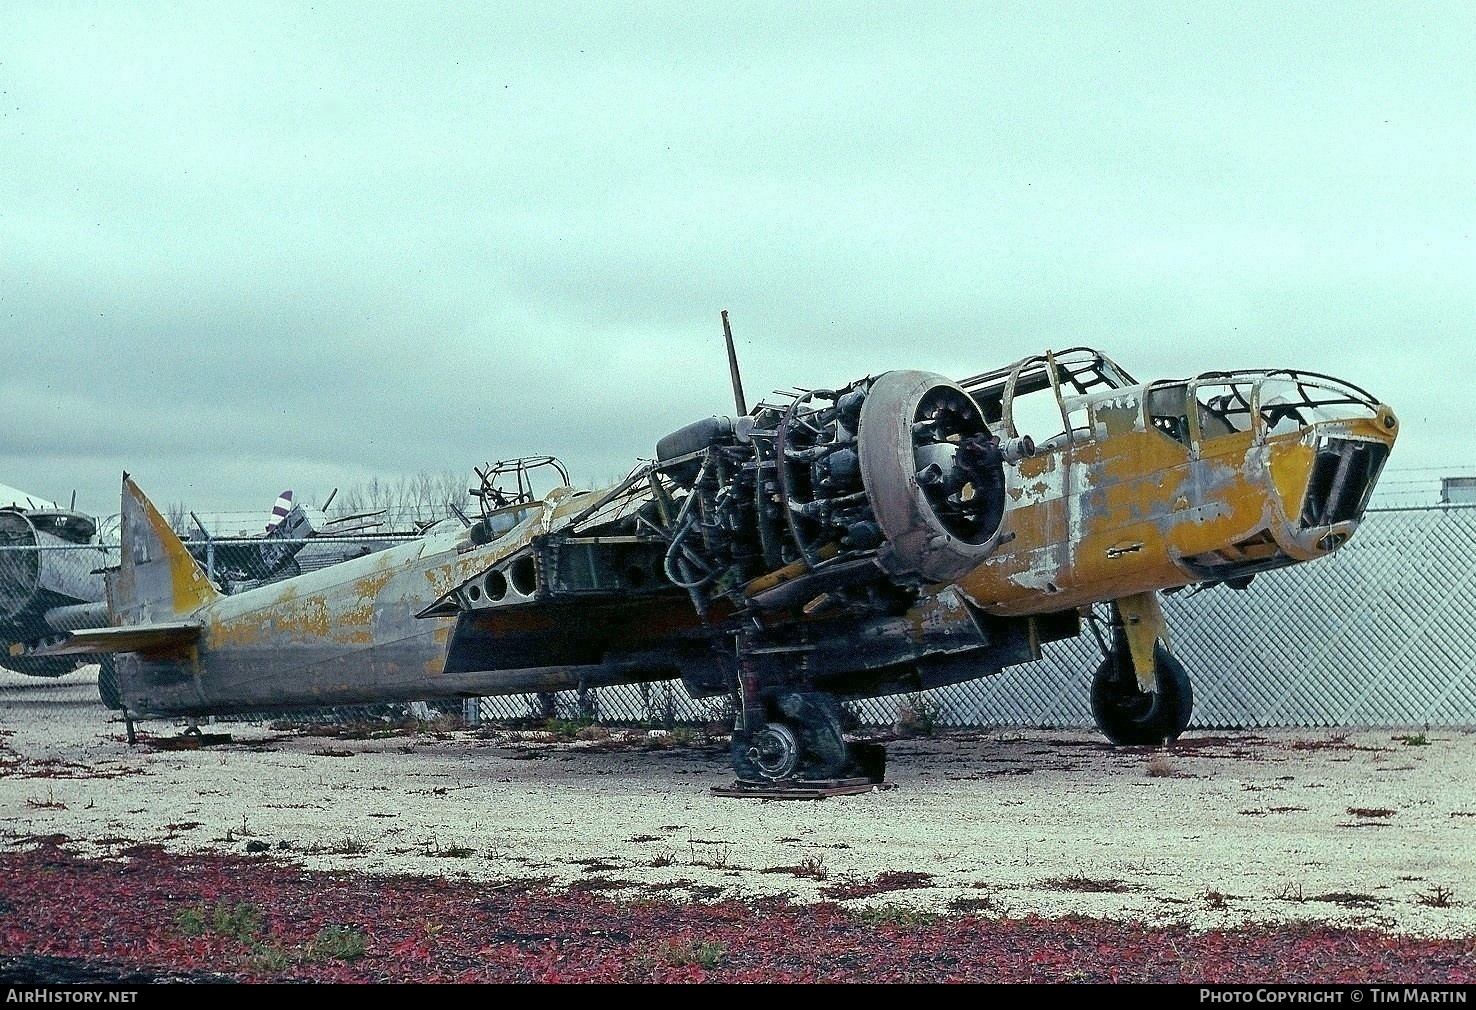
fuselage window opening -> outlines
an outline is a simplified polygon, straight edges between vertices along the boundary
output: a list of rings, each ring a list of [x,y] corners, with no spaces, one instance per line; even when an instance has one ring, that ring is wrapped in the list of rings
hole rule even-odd
[[[1132,377],[1104,355],[1090,348],[1074,347],[1048,358],[1026,359],[1016,365],[964,379],[960,383],[973,397],[990,428],[1002,436],[1010,434],[1030,435],[1041,449],[1053,449],[1066,444],[1068,431],[1073,442],[1091,438],[1091,422],[1087,404],[1071,404],[1069,429],[1061,396],[1072,398],[1135,384]],[[1013,389],[1008,408],[1005,401],[1013,375]]]
[[[1210,382],[1195,383],[1194,392],[1200,441],[1207,441],[1249,430],[1251,426],[1251,412],[1250,399],[1253,382]]]
[[[1021,435],[1030,435],[1042,449],[1054,449],[1065,442],[1066,434],[1061,406],[1054,387],[1048,384],[1021,395],[1018,390],[1010,405],[1011,421],[1016,432]]]
[[[1149,427],[1186,446],[1190,444],[1190,434],[1188,412],[1188,393],[1186,384],[1179,383],[1171,385],[1150,387],[1146,397],[1146,414]]]
[[[1357,389],[1316,376],[1293,373],[1272,373],[1259,380],[1258,401],[1259,412],[1267,434],[1272,436],[1294,432],[1308,425],[1324,421],[1373,417],[1376,413],[1376,403]]]

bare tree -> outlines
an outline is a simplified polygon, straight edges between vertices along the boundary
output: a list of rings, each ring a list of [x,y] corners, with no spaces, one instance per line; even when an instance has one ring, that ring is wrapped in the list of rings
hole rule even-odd
[[[169,503],[165,510],[165,517],[171,529],[182,536],[188,532],[190,519],[188,506],[182,501]]]
[[[394,480],[375,477],[355,484],[339,492],[333,499],[332,515],[339,516],[383,511],[383,523],[390,530],[409,530],[426,523],[448,518],[454,514],[453,506],[465,512],[474,511],[469,493],[470,477],[452,470],[438,472],[422,471],[412,476],[402,476]]]

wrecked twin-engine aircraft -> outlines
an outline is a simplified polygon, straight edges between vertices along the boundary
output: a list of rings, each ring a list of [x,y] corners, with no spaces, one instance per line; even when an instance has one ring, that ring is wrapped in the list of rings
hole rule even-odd
[[[473,524],[237,596],[219,596],[133,481],[123,480],[122,566],[109,577],[113,628],[78,632],[57,651],[113,653],[119,700],[128,715],[197,715],[254,709],[534,692],[679,678],[693,697],[731,695],[737,715],[731,758],[741,779],[834,778],[856,773],[864,751],[842,735],[840,700],[910,692],[979,678],[1040,657],[1042,643],[1077,635],[1097,604],[1110,604],[1102,660],[1091,685],[1091,707],[1101,732],[1117,744],[1155,744],[1178,736],[1191,718],[1191,681],[1171,651],[1157,592],[1200,583],[1242,586],[1254,575],[1335,552],[1354,532],[1399,428],[1393,411],[1355,385],[1300,371],[1240,371],[1140,384],[1099,351],[1077,347],[957,381],[924,371],[898,370],[745,410],[735,372],[739,416],[705,418],[658,441],[655,457],[613,488],[589,492],[563,487],[535,501],[515,465],[516,491],[483,481],[483,515]]]

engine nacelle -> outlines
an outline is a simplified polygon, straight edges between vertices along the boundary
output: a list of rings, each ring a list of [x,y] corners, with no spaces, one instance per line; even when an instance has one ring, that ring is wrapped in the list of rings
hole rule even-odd
[[[659,469],[689,494],[673,523],[666,572],[677,585],[713,596],[742,587],[757,606],[825,605],[819,594],[890,576],[892,581],[919,583],[953,580],[987,558],[998,544],[1006,501],[1003,465],[1033,453],[1033,443],[1018,439],[1003,447],[970,395],[955,382],[928,371],[891,371],[837,389],[803,391],[788,407],[762,406],[743,419],[707,418],[661,439],[656,452]]]
[[[974,401],[960,386],[937,374],[918,371],[891,371],[880,376],[871,383],[860,416],[859,444],[865,485],[876,520],[889,541],[879,560],[893,574],[917,574],[937,582],[959,577],[989,556],[997,545],[1005,498],[1002,451]]]

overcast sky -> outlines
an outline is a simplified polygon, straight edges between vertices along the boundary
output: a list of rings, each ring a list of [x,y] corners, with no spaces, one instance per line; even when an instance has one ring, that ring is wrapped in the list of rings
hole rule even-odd
[[[456,469],[525,453],[556,453],[586,482],[620,476],[668,430],[731,406],[718,311],[730,310],[751,400],[777,387],[832,385],[898,366],[964,376],[1049,347],[1095,344],[1141,379],[1236,367],[1298,367],[1343,376],[1391,402],[1405,424],[1391,467],[1469,466],[1476,312],[1476,5],[1458,3],[1181,4],[503,3],[491,4],[69,4],[23,0],[5,5],[0,48],[0,481],[99,513],[115,512],[124,468],[159,502],[266,511],[283,487],[318,496],[360,479]]]

